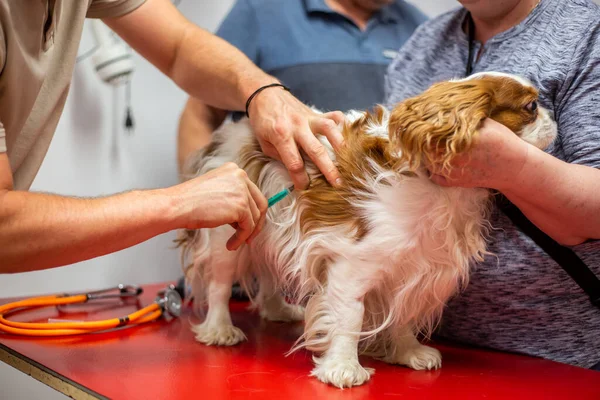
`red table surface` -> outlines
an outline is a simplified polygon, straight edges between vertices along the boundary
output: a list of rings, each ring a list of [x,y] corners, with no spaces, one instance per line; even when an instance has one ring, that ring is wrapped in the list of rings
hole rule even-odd
[[[312,368],[311,355],[302,350],[288,357],[283,356],[302,330],[301,324],[274,323],[262,321],[257,314],[247,311],[245,303],[232,303],[232,319],[246,334],[249,340],[237,346],[226,348],[208,347],[196,342],[190,329],[190,321],[196,321],[188,307],[181,318],[170,322],[162,321],[123,330],[72,337],[33,339],[0,334],[0,343],[46,368],[96,393],[112,399],[287,399],[382,399],[409,398],[432,399],[600,399],[600,373],[539,359],[456,346],[436,345],[443,354],[443,367],[437,371],[416,371],[364,358],[363,364],[377,369],[375,375],[363,386],[342,390],[328,386],[308,376]],[[49,318],[74,319],[101,319],[124,315],[134,310],[136,305],[94,304],[89,303],[87,315],[81,308],[71,308],[69,313],[60,315],[54,307],[33,311],[13,319],[42,320]],[[151,303],[158,290],[167,284],[146,286],[140,302],[144,305]]]

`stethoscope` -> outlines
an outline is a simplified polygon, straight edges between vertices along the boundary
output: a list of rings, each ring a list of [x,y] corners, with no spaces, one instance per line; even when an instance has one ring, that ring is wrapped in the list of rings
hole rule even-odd
[[[132,326],[154,321],[162,317],[169,319],[180,316],[182,304],[181,297],[172,284],[165,289],[159,291],[157,297],[153,303],[135,312],[123,317],[96,321],[37,323],[11,321],[7,319],[8,315],[29,309],[50,306],[62,307],[75,304],[80,304],[95,300],[117,298],[122,300],[130,298],[136,298],[143,293],[143,289],[134,285],[119,285],[113,288],[84,293],[51,295],[31,298],[10,303],[0,306],[0,330],[10,334],[26,336],[55,336],[76,335],[103,331],[128,326]],[[109,293],[116,290],[118,293]]]

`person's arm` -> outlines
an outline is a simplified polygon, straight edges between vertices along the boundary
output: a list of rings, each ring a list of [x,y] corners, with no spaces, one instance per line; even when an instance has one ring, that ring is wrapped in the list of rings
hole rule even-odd
[[[180,118],[178,134],[178,162],[180,175],[184,178],[186,174],[184,169],[186,161],[192,153],[205,146],[210,142],[211,135],[222,123],[227,116],[226,112],[208,105],[197,99],[191,97],[187,102]],[[257,17],[259,12],[249,0],[237,0],[216,31],[215,35],[237,48],[251,61],[259,66],[260,45],[262,41],[261,34],[262,25]]]
[[[197,99],[189,98],[181,115],[179,123],[177,148],[178,152],[178,164],[180,175],[184,176],[186,161],[190,155],[196,151],[206,146],[210,142],[212,133],[222,124],[226,117],[227,112],[206,105]]]
[[[499,190],[521,210],[538,228],[563,245],[576,245],[590,239],[600,239],[600,109],[597,105],[597,98],[600,92],[600,30],[589,28],[587,37],[577,39],[570,70],[555,97],[554,109],[559,133],[556,144],[564,154],[566,163],[520,140],[507,128],[491,120],[485,121],[479,135],[477,145],[469,155],[456,165],[460,167],[452,177],[455,181],[449,182],[439,177],[433,177],[436,182],[447,185],[488,187]]]
[[[445,186],[484,187],[499,190],[524,213],[530,221],[552,238],[563,245],[577,245],[589,239],[600,239],[600,170],[592,167],[564,162],[525,142],[503,125],[489,119],[484,121],[476,145],[468,155],[459,158],[453,164],[454,169],[447,179],[437,175],[432,176],[432,181]]]
[[[131,13],[115,18],[107,18],[102,20],[136,50],[189,94],[207,104],[221,109],[243,111],[247,100],[252,93],[261,86],[275,82],[276,79],[264,73],[241,52],[225,41],[196,26],[183,17],[169,0],[149,0]],[[335,184],[339,177],[339,173],[324,148],[312,132],[324,134],[337,149],[344,141],[336,123],[341,118],[339,113],[321,116],[313,112],[289,93],[279,88],[270,88],[257,95],[250,106],[250,121],[265,153],[282,161],[289,171],[295,186],[303,188],[308,185],[308,179],[297,143],[322,171],[330,183]]]
[[[558,242],[564,245],[576,245],[584,242],[589,239],[600,239],[600,170],[588,166],[566,163],[536,148],[529,148],[527,159],[521,171],[510,184],[501,190],[509,200],[515,204],[536,226]]]
[[[69,264],[124,249],[162,233],[178,228],[195,229],[230,224],[238,230],[226,245],[230,249],[235,249],[255,236],[262,228],[267,207],[266,200],[242,170],[232,163],[180,185],[165,189],[129,192],[104,198],[84,199],[13,190],[12,175],[6,153],[0,153],[0,273],[13,273],[45,269]]]

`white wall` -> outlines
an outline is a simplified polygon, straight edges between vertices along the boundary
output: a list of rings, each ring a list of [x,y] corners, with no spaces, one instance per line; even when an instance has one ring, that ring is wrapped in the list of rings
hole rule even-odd
[[[176,163],[175,154],[177,122],[186,98],[185,94],[146,61],[136,56],[137,69],[132,82],[132,96],[136,126],[135,132],[130,135],[123,130],[124,89],[114,90],[101,82],[93,71],[90,59],[76,65],[71,90],[54,139],[43,165],[33,185],[32,190],[79,196],[98,196],[139,188],[165,187],[176,183]],[[0,277],[0,292],[2,296],[25,295],[111,286],[121,282],[139,284],[174,279],[181,275],[177,251],[171,248],[174,233],[168,233],[120,252],[58,269]],[[234,0],[193,1],[183,0],[178,8],[192,21],[209,30],[215,30]],[[432,16],[457,5],[455,0],[413,1]],[[85,27],[79,54],[91,49],[94,44],[89,27]]]

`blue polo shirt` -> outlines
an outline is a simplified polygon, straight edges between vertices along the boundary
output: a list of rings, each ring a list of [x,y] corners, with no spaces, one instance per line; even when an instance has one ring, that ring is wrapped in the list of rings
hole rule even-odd
[[[324,111],[358,109],[366,109],[384,101],[384,77],[388,64],[393,60],[398,50],[426,18],[418,9],[404,1],[396,1],[375,13],[369,20],[365,30],[361,31],[352,21],[328,7],[324,0],[238,0],[218,30],[217,35],[236,46],[264,71],[276,77],[291,89],[293,94],[306,104],[312,105]]]

